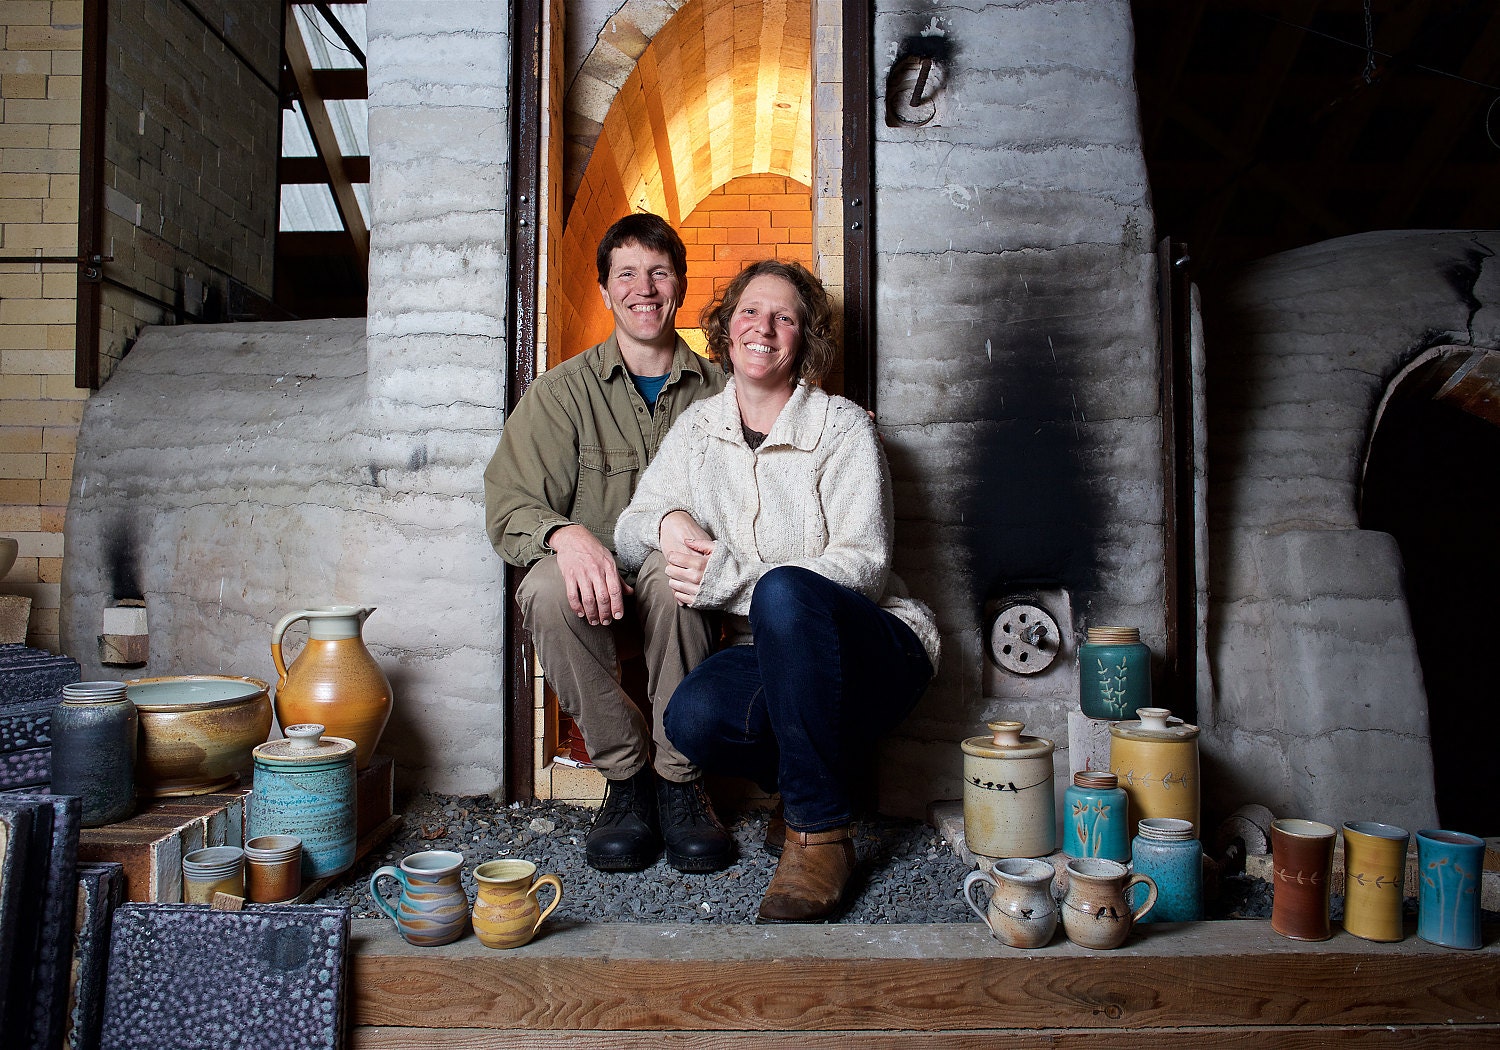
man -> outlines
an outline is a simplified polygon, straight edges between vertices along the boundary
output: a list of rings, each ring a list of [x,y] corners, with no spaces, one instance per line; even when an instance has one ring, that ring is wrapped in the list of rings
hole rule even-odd
[[[615,523],[672,423],[695,400],[722,391],[726,378],[720,367],[696,356],[676,334],[675,318],[686,291],[686,250],[676,232],[660,217],[639,212],[617,221],[601,239],[596,258],[600,292],[616,323],[609,339],[539,376],[505,422],[499,445],[485,472],[487,533],[506,562],[530,568],[517,593],[524,624],[534,640],[543,670],[565,711],[576,720],[594,762],[607,779],[607,797],[586,838],[586,861],[602,871],[635,871],[651,865],[665,843],[669,863],[681,871],[714,872],[733,861],[733,842],[713,812],[698,770],[672,746],[662,728],[663,713],[677,685],[714,647],[709,618],[677,603],[664,569],[668,555],[686,551],[686,539],[707,539],[702,530],[670,523],[662,532],[662,551],[643,566],[633,586],[622,578],[612,553]],[[618,682],[615,628],[630,613],[641,621],[654,726],[650,726]]]

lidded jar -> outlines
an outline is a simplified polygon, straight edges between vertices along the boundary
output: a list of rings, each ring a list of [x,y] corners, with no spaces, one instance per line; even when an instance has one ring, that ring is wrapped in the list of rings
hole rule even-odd
[[[302,874],[304,881],[339,874],[354,864],[356,845],[355,742],[344,738],[323,736],[324,727],[315,723],[285,726],[286,738],[263,743],[254,749],[254,780],[246,838],[286,834],[302,840]]]
[[[1022,735],[1023,723],[1012,721],[987,722],[991,735],[970,737],[961,742],[964,755],[964,808],[966,844],[974,853],[990,857],[1042,857],[1056,849],[1056,816],[1053,782],[1054,743],[1046,738]]]
[[[1070,858],[1103,858],[1129,864],[1131,858],[1127,793],[1119,787],[1116,775],[1108,771],[1075,771],[1072,785],[1065,790],[1063,824],[1063,852]]]
[[[1196,832],[1200,825],[1199,727],[1172,718],[1169,709],[1148,707],[1138,710],[1139,719],[1112,724],[1110,768],[1129,797],[1133,837],[1141,819],[1156,817],[1178,818],[1188,821]]]
[[[1154,906],[1141,918],[1140,922],[1183,922],[1200,920],[1203,916],[1202,870],[1203,860],[1201,846],[1189,821],[1175,818],[1145,818],[1139,822],[1137,834],[1132,843],[1133,868],[1136,872],[1150,876],[1158,887],[1158,897]]]
[[[123,682],[104,681],[67,684],[62,689],[62,701],[51,714],[51,790],[54,794],[78,796],[82,799],[81,825],[87,828],[115,823],[130,816],[136,804],[135,767],[137,752],[138,713]]]
[[[1140,641],[1139,628],[1103,626],[1087,628],[1087,639],[1078,649],[1079,665],[1080,707],[1085,716],[1096,719],[1119,720],[1133,718],[1142,707],[1151,707],[1151,655],[1149,647]]]

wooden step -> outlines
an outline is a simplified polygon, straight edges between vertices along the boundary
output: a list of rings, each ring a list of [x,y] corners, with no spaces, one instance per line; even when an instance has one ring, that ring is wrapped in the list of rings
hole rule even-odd
[[[1281,938],[1262,920],[1140,926],[1121,950],[1095,952],[1058,940],[1045,949],[1022,951],[1005,947],[979,925],[774,927],[607,924],[549,924],[531,945],[508,951],[486,949],[472,936],[440,948],[410,948],[385,919],[355,921],[350,991],[353,1046],[366,1048],[604,1046],[651,1048],[756,1046],[772,1033],[799,1033],[794,1045],[958,1046],[1096,1046],[1228,1046],[1253,1037],[1273,1046],[1500,1046],[1500,930],[1486,930],[1486,948],[1471,952],[1442,949],[1410,936],[1399,944],[1374,944],[1339,931],[1330,941],[1307,945]]]

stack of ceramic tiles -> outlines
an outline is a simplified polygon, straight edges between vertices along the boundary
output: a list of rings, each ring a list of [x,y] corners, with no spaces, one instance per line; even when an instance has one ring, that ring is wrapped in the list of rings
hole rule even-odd
[[[60,701],[63,686],[79,681],[79,665],[69,657],[57,656],[18,644],[0,645],[0,790],[45,787],[50,779],[50,726],[52,710]]]

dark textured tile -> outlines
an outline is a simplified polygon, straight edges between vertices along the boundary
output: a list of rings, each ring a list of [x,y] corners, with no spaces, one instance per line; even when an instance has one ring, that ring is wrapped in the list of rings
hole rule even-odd
[[[67,1004],[70,962],[77,902],[76,868],[81,816],[81,799],[71,796],[11,794],[6,798],[36,802],[44,812],[50,810],[50,826],[46,850],[38,865],[37,895],[28,898],[40,916],[40,927],[35,942],[29,976],[30,999],[26,1025],[12,1030],[25,1035],[6,1045],[35,1050],[53,1050],[60,1045]],[[16,974],[12,974],[11,987],[16,988]],[[38,821],[38,827],[49,823],[45,818]]]
[[[0,752],[0,791],[20,788],[37,788],[46,789],[50,781],[51,746],[20,751]]]
[[[79,682],[80,670],[78,663],[70,657],[56,655],[17,644],[0,645],[0,710],[46,698],[60,698],[63,685]]]
[[[38,820],[45,820],[50,837],[50,807],[0,796],[0,1032],[23,1031],[29,1007],[29,971],[36,941],[39,915],[32,905],[41,889],[33,883],[39,868],[33,858],[33,851],[39,849],[45,856],[47,843],[36,844]]]
[[[0,708],[0,753],[25,750],[49,746],[51,742],[50,729],[53,710],[59,698],[45,697],[12,706]]]
[[[317,906],[253,905],[240,912],[214,911],[204,906],[124,904],[114,914],[101,1046],[106,1050],[191,1050],[208,1047],[273,1047],[279,1050],[316,1050],[342,1047],[349,934],[349,909]]]
[[[97,1050],[100,1041],[111,922],[114,911],[123,901],[125,881],[122,866],[111,863],[85,864],[78,865],[78,910],[73,947],[72,977],[62,1050]]]

